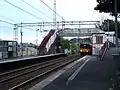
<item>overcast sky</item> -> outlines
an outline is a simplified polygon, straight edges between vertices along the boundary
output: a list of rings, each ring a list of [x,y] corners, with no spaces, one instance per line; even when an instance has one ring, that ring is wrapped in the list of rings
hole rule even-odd
[[[12,23],[29,22],[33,22],[48,21],[52,21],[53,16],[53,12],[49,9],[42,3],[41,4],[40,0],[25,0],[25,1],[33,6],[38,9],[42,12],[45,14],[43,14],[35,10],[26,4],[21,0],[6,0],[25,10],[30,13],[35,15],[37,17],[30,16],[32,15],[27,14],[20,10],[9,4],[3,0],[0,0],[0,20],[3,20],[8,21]],[[86,21],[93,20],[101,20],[101,18],[110,18],[108,14],[101,14],[97,11],[94,10],[94,6],[95,7],[97,3],[96,0],[56,0],[57,2],[57,11],[60,15],[64,17],[65,20],[85,20],[83,21],[88,20]],[[8,39],[12,40],[13,38],[13,26],[0,22],[0,38],[4,39]],[[23,36],[24,42],[31,42],[35,43],[36,35],[36,30],[40,27],[35,27],[31,29],[33,30],[23,29]],[[53,0],[42,0],[46,3],[52,8],[53,8]],[[45,36],[43,35],[47,33],[39,32],[39,40],[40,40]],[[61,20],[61,18],[57,16],[57,20]],[[20,31],[19,34],[19,41],[20,39]],[[50,26],[49,28],[51,28]]]

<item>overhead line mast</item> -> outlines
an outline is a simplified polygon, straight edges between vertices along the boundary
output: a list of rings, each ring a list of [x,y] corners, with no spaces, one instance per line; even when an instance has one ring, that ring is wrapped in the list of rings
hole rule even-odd
[[[54,0],[53,7],[54,5],[53,17],[54,27],[56,27],[56,18],[57,20],[56,15],[56,0]]]

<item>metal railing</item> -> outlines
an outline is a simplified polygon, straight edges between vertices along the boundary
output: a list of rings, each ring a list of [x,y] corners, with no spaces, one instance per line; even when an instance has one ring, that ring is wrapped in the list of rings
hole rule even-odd
[[[110,42],[106,41],[101,48],[99,54],[100,60],[103,60],[107,52],[109,47],[108,48],[109,43]]]

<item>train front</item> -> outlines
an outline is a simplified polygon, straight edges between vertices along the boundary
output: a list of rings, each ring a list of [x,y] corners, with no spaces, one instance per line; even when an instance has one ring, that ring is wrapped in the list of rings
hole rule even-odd
[[[92,45],[88,44],[80,44],[80,54],[83,55],[91,55],[92,53]]]

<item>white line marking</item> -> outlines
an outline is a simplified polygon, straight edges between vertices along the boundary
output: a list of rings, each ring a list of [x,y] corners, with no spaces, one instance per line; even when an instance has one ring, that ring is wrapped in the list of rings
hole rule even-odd
[[[74,79],[78,74],[81,70],[86,64],[90,59],[88,59],[83,63],[85,64],[83,64],[71,75],[68,79],[66,83],[68,86],[68,83]]]
[[[89,58],[89,56],[85,56],[81,58],[76,61],[75,61],[72,63],[68,65],[64,68],[60,70],[54,74],[45,79],[31,88],[28,90],[41,90],[46,86],[56,79],[57,78],[64,73],[70,68],[71,68],[75,65],[82,60],[84,60],[88,58]]]

